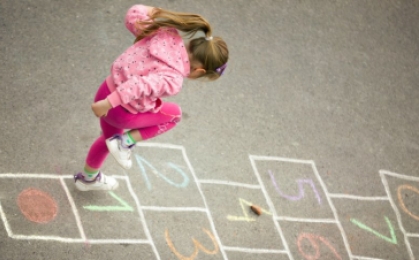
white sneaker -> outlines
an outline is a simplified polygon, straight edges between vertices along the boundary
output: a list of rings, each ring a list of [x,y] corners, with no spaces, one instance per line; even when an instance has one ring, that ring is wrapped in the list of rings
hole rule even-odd
[[[98,190],[116,190],[119,185],[116,179],[112,177],[107,176],[100,172],[99,173],[94,179],[90,181],[86,180],[85,179],[84,175],[81,173],[74,175],[75,185],[77,189],[81,191]]]
[[[118,134],[106,140],[106,144],[110,153],[123,168],[127,170],[131,168],[132,166],[131,153],[131,149],[134,145],[129,146],[125,146],[122,142],[122,136]]]

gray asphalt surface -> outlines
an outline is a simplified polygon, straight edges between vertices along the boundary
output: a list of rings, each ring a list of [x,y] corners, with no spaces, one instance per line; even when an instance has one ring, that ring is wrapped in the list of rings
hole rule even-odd
[[[82,169],[88,149],[101,130],[90,108],[96,90],[108,74],[111,62],[134,41],[122,23],[126,10],[136,2],[127,0],[85,1],[34,0],[28,1],[1,0],[0,5],[0,70],[1,92],[0,181],[0,259],[332,259],[419,259],[419,73],[419,50],[419,1],[356,0],[344,1],[247,1],[155,0],[141,3],[164,8],[202,14],[213,24],[215,34],[223,37],[229,45],[230,59],[225,76],[213,83],[186,80],[182,92],[171,99],[183,108],[183,120],[174,130],[136,147],[133,168],[125,172],[110,157],[103,168],[104,173],[118,176],[121,186],[114,192],[77,192],[70,176]],[[253,203],[261,207],[263,213],[259,217],[249,209]],[[31,221],[31,217],[46,217],[43,224]]]

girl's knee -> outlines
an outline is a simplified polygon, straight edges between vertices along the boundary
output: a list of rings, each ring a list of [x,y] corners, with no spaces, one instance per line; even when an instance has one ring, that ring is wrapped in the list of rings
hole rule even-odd
[[[171,121],[176,123],[181,121],[182,115],[182,111],[179,105],[178,105],[174,103],[164,103],[160,111],[162,114],[173,117],[172,118]]]

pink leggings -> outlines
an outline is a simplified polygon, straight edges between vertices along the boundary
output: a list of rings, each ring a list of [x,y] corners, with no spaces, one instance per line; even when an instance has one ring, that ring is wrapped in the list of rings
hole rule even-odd
[[[102,134],[92,145],[87,156],[86,161],[87,165],[98,170],[102,165],[109,153],[105,141],[106,139],[111,137],[116,134],[120,134],[124,132],[124,129],[137,129],[140,133],[143,140],[149,139],[165,132],[171,129],[180,121],[182,113],[180,107],[176,104],[167,102],[163,102],[161,110],[157,113],[148,112],[144,113],[133,114],[125,110],[122,106],[118,106],[109,110],[107,117],[100,117],[100,125],[102,130]],[[95,101],[103,100],[111,93],[105,81],[100,87],[95,97]]]

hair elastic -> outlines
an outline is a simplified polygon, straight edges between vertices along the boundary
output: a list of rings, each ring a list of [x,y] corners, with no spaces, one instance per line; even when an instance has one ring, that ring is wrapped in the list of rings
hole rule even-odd
[[[216,69],[215,71],[221,75],[219,76],[223,75],[225,68],[226,70],[227,64],[226,62],[225,64]]]
[[[209,41],[213,40],[213,37],[211,36],[207,37],[205,37],[205,40]]]

